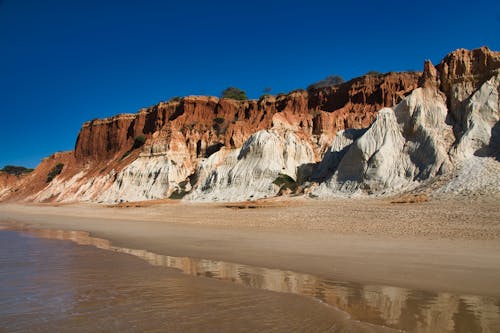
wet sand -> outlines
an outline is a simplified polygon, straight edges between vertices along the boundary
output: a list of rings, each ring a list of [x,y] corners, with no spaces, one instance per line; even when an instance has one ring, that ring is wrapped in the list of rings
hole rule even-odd
[[[0,286],[0,332],[199,332],[392,332],[393,330],[351,320],[343,313],[314,300],[289,293],[275,293],[256,288],[247,288],[213,279],[201,278],[185,275],[176,270],[151,265],[147,262],[126,254],[102,250],[89,246],[79,246],[71,242],[47,239],[59,233],[41,235],[31,232],[0,231],[0,275],[2,282]]]
[[[397,330],[416,332],[491,332],[500,326],[500,298],[484,296],[428,292],[390,286],[362,284],[318,277],[308,274],[199,258],[165,256],[148,251],[114,246],[108,240],[92,237],[87,232],[44,229],[27,229],[22,231],[0,231],[0,274],[7,273],[7,278],[0,287],[1,303],[7,311],[7,319],[0,319],[0,326],[37,325],[41,317],[60,317],[61,310],[66,312],[60,320],[45,320],[44,327],[52,326],[52,331],[67,329],[74,316],[79,319],[77,325],[70,325],[72,329],[95,327],[101,329],[110,325],[106,318],[113,317],[119,326],[133,319],[135,326],[133,331],[157,330],[182,331],[217,331],[230,330],[256,332],[270,331],[275,332],[391,332]],[[151,298],[151,293],[158,297],[157,285],[150,285],[152,273],[161,276],[161,297]],[[34,303],[46,304],[41,309],[23,318],[23,311]],[[60,300],[66,294],[79,294],[61,307]],[[48,244],[39,239],[70,241],[80,246],[55,241]],[[151,318],[170,318],[168,322],[152,322]],[[81,311],[66,311],[84,306],[86,315],[81,316]],[[130,304],[144,304],[134,307],[133,315],[129,315]],[[130,258],[139,258],[148,263],[149,267]],[[214,320],[213,305],[218,307],[215,314],[219,320]],[[151,267],[163,267],[168,269],[155,271]],[[44,274],[41,280],[37,275],[41,270]],[[96,252],[88,247],[105,250]],[[215,283],[210,280],[219,280],[225,283]],[[32,274],[18,274],[27,270]],[[224,326],[219,322],[224,316]],[[141,288],[140,293],[136,289],[138,284]],[[290,297],[299,294],[302,298]]]
[[[320,277],[352,282],[409,288],[432,292],[443,292],[500,297],[500,212],[498,200],[446,200],[409,204],[393,204],[385,200],[343,200],[321,201],[310,200],[270,201],[245,205],[174,203],[160,203],[145,207],[140,204],[130,204],[126,207],[110,207],[82,204],[56,206],[0,204],[0,221],[28,225],[38,228],[88,231],[94,236],[110,240],[113,245],[135,249],[145,249],[157,254],[210,259],[261,267],[274,268],[312,274]]]

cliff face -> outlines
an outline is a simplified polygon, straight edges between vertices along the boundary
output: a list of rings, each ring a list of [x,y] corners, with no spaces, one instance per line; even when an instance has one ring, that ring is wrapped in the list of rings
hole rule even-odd
[[[19,176],[14,175],[0,171],[0,200],[4,197],[10,196],[15,189],[16,185],[25,175]]]
[[[284,191],[282,184],[275,182],[279,178],[287,180],[287,190],[312,192],[320,196],[360,193],[391,193],[408,190],[439,176],[453,172],[459,164],[479,156],[494,156],[500,152],[500,142],[498,105],[500,53],[481,48],[476,50],[458,50],[448,55],[435,67],[429,62],[424,63],[424,73],[396,73],[363,76],[335,86],[268,97],[257,100],[240,101],[202,96],[191,96],[161,103],[133,114],[125,114],[85,123],[79,133],[74,152],[58,153],[44,160],[32,174],[3,191],[3,199],[41,201],[79,201],[110,202],[131,201],[184,196],[193,200],[242,200],[273,196]],[[61,174],[48,183],[47,174],[59,163],[65,164]],[[141,147],[134,146],[134,141],[141,134],[147,139]]]
[[[444,92],[449,99],[449,105],[450,109],[456,110],[459,104],[485,82],[493,76],[499,73],[500,63],[500,53],[489,50],[486,46],[473,50],[459,49],[447,55],[436,67],[440,84],[439,89]]]
[[[260,130],[271,128],[274,122],[282,122],[306,135],[326,135],[331,137],[339,130],[346,128],[358,128],[367,127],[373,120],[380,107],[390,106],[399,101],[409,92],[417,87],[420,73],[391,73],[384,75],[366,76],[352,80],[335,87],[320,89],[308,92],[299,91],[277,97],[269,96],[260,100],[238,101],[213,97],[197,96],[186,97],[177,101],[163,102],[150,108],[144,109],[135,115],[125,114],[101,120],[94,120],[83,125],[75,145],[75,156],[78,162],[85,163],[110,159],[130,148],[137,134],[145,134],[148,138],[148,147],[153,154],[166,151],[181,141],[185,144],[191,158],[208,156],[222,146],[233,148],[241,147],[252,134]]]
[[[84,123],[77,138],[75,149],[75,156],[79,162],[100,161],[110,159],[121,149],[132,143],[135,133],[133,125],[135,121],[136,115],[132,114],[124,114],[105,119],[97,119]]]
[[[420,87],[416,89],[397,106],[381,110],[376,119],[367,131],[354,141],[342,146],[335,142],[329,154],[339,156],[343,150],[342,158],[337,160],[335,165],[330,165],[331,176],[315,190],[316,194],[322,196],[359,193],[395,193],[413,188],[435,177],[450,174],[470,163],[483,167],[486,175],[489,169],[498,170],[497,163],[490,159],[478,162],[478,158],[498,155],[498,149],[500,133],[499,129],[500,53],[481,48],[473,51],[458,50],[445,57],[441,63],[435,67],[429,62],[425,63]],[[500,178],[496,176],[489,178],[486,182],[482,179],[455,181],[458,187],[451,191],[457,192],[470,191],[466,188],[477,188],[479,183],[483,187],[493,189],[500,183]]]
[[[74,154],[71,150],[70,152],[58,152],[42,160],[40,164],[30,173],[19,177],[15,185],[10,188],[9,194],[3,197],[4,200],[10,200],[45,201],[52,201],[56,199],[55,195],[61,193],[60,189],[56,192],[46,191],[57,183],[65,184],[66,181],[79,171],[74,158]],[[47,182],[49,173],[59,164],[62,165],[61,173],[57,176],[54,182]]]
[[[487,81],[498,74],[500,70],[500,53],[492,51],[485,47],[473,50],[459,49],[449,54],[436,66],[439,89],[446,95],[448,107],[450,111],[450,115],[453,119],[455,135],[460,136],[467,126],[466,117],[467,111],[464,109],[471,95],[483,85]]]
[[[137,114],[124,114],[105,119],[88,122],[83,125],[77,140],[74,153],[75,164],[79,170],[60,184],[58,179],[38,193],[32,189],[29,200],[44,201],[50,200],[61,201],[86,200],[103,202],[131,201],[163,198],[184,193],[195,187],[193,198],[197,199],[222,198],[226,200],[270,196],[276,193],[272,180],[282,168],[296,179],[298,173],[289,166],[298,164],[287,157],[273,167],[271,172],[244,166],[238,171],[247,170],[245,176],[232,172],[227,181],[266,174],[266,179],[257,181],[264,189],[254,186],[255,193],[246,196],[236,195],[236,191],[224,194],[225,186],[220,184],[221,190],[214,190],[211,196],[200,190],[218,184],[211,174],[212,183],[204,178],[216,167],[229,155],[233,155],[257,132],[270,129],[279,131],[280,150],[287,151],[292,136],[302,145],[299,149],[308,151],[307,160],[301,159],[300,163],[315,163],[320,159],[338,130],[348,127],[362,128],[370,124],[381,106],[391,105],[417,86],[421,73],[392,73],[384,75],[367,76],[355,79],[335,87],[307,91],[296,91],[287,95],[267,96],[259,100],[240,101],[202,96],[191,96],[158,104],[152,107],[140,110]],[[140,149],[132,149],[135,137],[143,134],[148,140]],[[261,160],[260,165],[274,164],[270,161]],[[219,164],[210,164],[208,157]],[[277,167],[283,163],[289,165]]]

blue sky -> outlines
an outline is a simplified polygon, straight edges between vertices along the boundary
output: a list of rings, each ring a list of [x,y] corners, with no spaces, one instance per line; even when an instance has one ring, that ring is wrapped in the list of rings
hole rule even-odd
[[[34,167],[44,157],[56,151],[73,149],[80,126],[84,121],[137,110],[174,96],[195,95],[217,95],[228,86],[241,87],[252,98],[258,98],[266,87],[272,87],[272,93],[286,92],[306,86],[329,75],[336,74],[348,79],[372,70],[382,71],[421,70],[424,59],[430,59],[436,63],[447,53],[457,48],[474,48],[484,45],[500,51],[500,1],[368,1],[238,1],[192,1],[20,0],[0,0],[0,165],[13,164]]]

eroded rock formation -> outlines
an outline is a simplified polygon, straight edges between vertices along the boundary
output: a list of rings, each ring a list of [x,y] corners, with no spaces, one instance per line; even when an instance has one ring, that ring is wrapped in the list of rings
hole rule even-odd
[[[238,101],[213,97],[193,96],[163,102],[134,114],[125,114],[85,123],[79,133],[74,152],[58,153],[44,160],[34,172],[13,184],[2,185],[2,199],[7,200],[117,202],[179,197],[195,200],[243,200],[274,196],[281,190],[274,180],[281,174],[296,182],[296,188],[322,196],[342,194],[378,194],[399,192],[414,188],[438,176],[454,172],[471,158],[496,156],[500,153],[499,113],[498,108],[500,54],[484,47],[476,50],[458,50],[448,55],[435,67],[429,62],[424,63],[424,73],[393,73],[363,76],[339,85],[307,91],[299,90],[286,95],[266,96],[258,100]],[[61,174],[47,183],[47,174],[58,163],[64,164]],[[137,137],[145,137],[144,145],[137,145]]]
[[[425,64],[420,87],[416,89],[399,104],[391,108],[384,108],[378,114],[377,118],[366,132],[348,147],[337,168],[333,168],[332,176],[315,191],[316,195],[325,196],[338,194],[399,192],[416,186],[436,176],[452,172],[454,168],[460,167],[475,156],[493,156],[498,153],[499,121],[500,53],[491,52],[487,47],[471,51],[458,50],[450,54],[435,68],[428,60]],[[332,149],[331,152],[338,154],[339,150]],[[491,181],[499,182],[497,176]]]

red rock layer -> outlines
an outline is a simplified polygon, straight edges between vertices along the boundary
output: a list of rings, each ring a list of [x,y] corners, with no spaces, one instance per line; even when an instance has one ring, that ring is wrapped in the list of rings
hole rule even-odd
[[[77,165],[72,151],[67,152],[58,152],[48,157],[43,159],[41,163],[37,166],[35,170],[18,178],[17,184],[10,194],[5,199],[12,201],[28,199],[27,198],[31,195],[38,192],[48,185],[47,180],[48,175],[54,168],[57,164],[62,163],[64,166],[61,173],[57,177],[60,179],[68,179],[77,173],[80,169]]]
[[[400,101],[405,95],[418,86],[420,73],[390,73],[383,75],[362,76],[337,86],[308,91],[296,91],[287,95],[271,96],[259,100],[239,101],[202,96],[189,96],[176,101],[164,102],[143,110],[134,115],[128,114],[84,123],[77,140],[75,150],[76,160],[82,164],[112,159],[125,152],[133,145],[134,138],[140,134],[145,134],[148,139],[148,144],[163,145],[166,151],[179,140],[184,141],[192,158],[205,156],[223,146],[235,148],[240,147],[249,136],[259,130],[269,128],[273,125],[273,120],[281,119],[307,136],[325,134],[332,136],[340,129],[367,127],[373,120],[378,110],[385,106],[391,106]]]
[[[0,171],[0,198],[4,197],[5,196],[11,195],[11,191],[13,191],[13,187],[24,177],[27,175],[22,175],[18,176],[3,172]]]
[[[440,84],[440,88],[449,98],[452,94],[453,85],[457,83],[463,84],[469,82],[477,89],[483,83],[497,73],[500,66],[500,52],[491,51],[488,47],[482,47],[474,50],[459,49],[452,52],[445,57],[436,67],[439,74]]]
[[[454,124],[454,130],[457,137],[461,135],[463,127],[466,126],[463,109],[463,105],[472,93],[493,76],[499,73],[500,63],[500,52],[494,52],[485,47],[472,50],[460,49],[456,50],[449,54],[434,68],[428,60],[425,65],[423,76],[424,85],[430,85],[437,86],[446,96],[449,113],[451,119]]]

